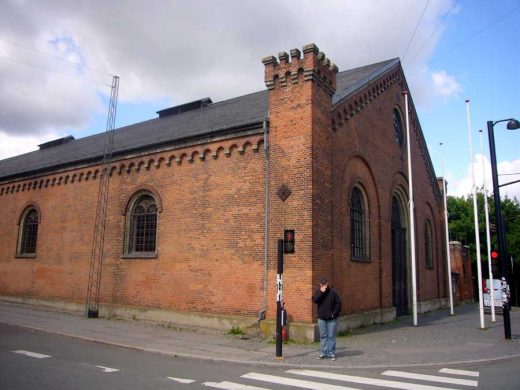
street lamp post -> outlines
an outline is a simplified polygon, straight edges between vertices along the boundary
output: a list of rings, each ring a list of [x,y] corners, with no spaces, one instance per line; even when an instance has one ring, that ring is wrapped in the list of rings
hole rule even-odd
[[[487,124],[490,152],[490,157],[492,176],[494,201],[498,243],[500,256],[500,268],[502,277],[507,283],[508,279],[508,265],[506,259],[506,252],[505,229],[503,222],[499,189],[497,166],[494,136],[494,125],[501,122],[507,122],[507,130],[515,130],[520,128],[520,122],[515,119],[511,118],[495,121],[488,121]],[[505,339],[511,339],[511,329],[509,307],[509,301],[503,303],[503,314]]]

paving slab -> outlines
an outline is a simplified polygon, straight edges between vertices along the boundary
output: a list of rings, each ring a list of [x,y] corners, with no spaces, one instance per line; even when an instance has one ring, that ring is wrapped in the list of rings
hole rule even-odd
[[[55,334],[176,357],[251,364],[317,368],[340,368],[403,367],[459,364],[490,361],[520,357],[520,309],[514,308],[511,312],[512,341],[504,339],[502,316],[497,316],[497,322],[492,323],[488,314],[485,318],[486,328],[481,330],[478,305],[468,304],[457,306],[453,317],[445,309],[418,316],[418,326],[413,326],[411,316],[402,317],[390,323],[370,326],[350,331],[337,338],[337,361],[326,360],[318,361],[319,344],[283,344],[283,359],[275,358],[275,342],[252,336],[231,336],[221,332],[204,329],[186,329],[145,321],[109,319],[103,318],[89,319],[76,312],[67,312],[45,307],[0,301],[0,322]]]

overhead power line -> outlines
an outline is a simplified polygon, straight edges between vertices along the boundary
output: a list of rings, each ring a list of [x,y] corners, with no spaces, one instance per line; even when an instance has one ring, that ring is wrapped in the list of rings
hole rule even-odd
[[[458,4],[459,0],[456,0],[450,10],[445,14],[444,18],[440,21],[432,32],[426,39],[423,43],[420,48],[415,54],[409,62],[410,66],[412,64],[415,59],[426,46],[427,42],[432,38],[440,27],[451,14]]]
[[[105,86],[111,87],[111,85],[86,78],[72,74],[54,70],[50,68],[18,60],[3,56],[0,55],[0,59],[1,59],[33,67],[46,71],[59,74],[78,79],[88,82]]]
[[[467,42],[490,28],[519,9],[520,9],[520,5],[515,7],[506,13],[496,19],[492,22],[488,24],[468,37],[460,41],[447,50],[445,52],[429,61],[423,66],[410,73],[410,77],[414,75],[420,71],[425,68],[430,64],[443,57],[452,51],[456,48]]]
[[[402,61],[404,61],[405,58],[415,35],[421,22],[424,15],[429,4],[429,1],[431,0],[428,0],[419,19],[412,35],[409,41],[405,51],[402,57]]]
[[[0,38],[0,41],[32,51],[36,53],[50,57],[61,61],[70,63],[75,65],[79,65],[85,68],[98,73],[112,77],[115,76],[103,71],[98,70],[94,68],[87,66],[82,63],[77,61],[73,61],[56,55],[45,52],[23,44],[18,43],[13,41]]]

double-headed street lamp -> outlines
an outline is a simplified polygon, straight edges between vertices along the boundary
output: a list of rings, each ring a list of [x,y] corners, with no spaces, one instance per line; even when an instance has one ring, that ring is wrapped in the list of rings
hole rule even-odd
[[[494,135],[494,125],[501,122],[507,122],[507,130],[515,130],[520,128],[520,122],[512,118],[495,121],[488,121],[487,124],[490,152],[490,158],[492,174],[494,201],[498,243],[500,256],[500,268],[502,277],[507,283],[509,274],[506,258],[505,228],[503,222],[501,207],[498,178],[496,157]],[[503,303],[503,314],[505,338],[507,339],[511,339],[511,329],[509,307],[509,301]]]

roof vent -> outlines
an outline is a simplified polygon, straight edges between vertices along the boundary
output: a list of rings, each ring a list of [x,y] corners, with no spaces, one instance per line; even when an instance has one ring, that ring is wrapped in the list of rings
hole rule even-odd
[[[207,106],[212,103],[211,98],[207,97],[202,99],[176,106],[158,111],[157,112],[160,118],[162,118],[182,113],[199,109]]]
[[[39,145],[38,144],[39,150],[41,150],[51,148],[57,146],[68,143],[76,139],[72,136],[67,136],[61,138],[43,143]]]

